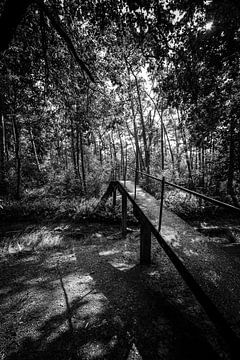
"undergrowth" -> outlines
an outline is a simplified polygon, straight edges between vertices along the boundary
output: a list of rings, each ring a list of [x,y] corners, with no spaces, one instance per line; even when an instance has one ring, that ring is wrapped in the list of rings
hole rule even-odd
[[[0,216],[2,221],[13,221],[17,220],[22,221],[26,220],[31,221],[54,220],[77,220],[83,217],[88,217],[93,211],[97,204],[98,199],[94,198],[89,199],[79,198],[67,198],[63,199],[59,198],[47,197],[46,198],[34,199],[25,198],[25,199],[19,201],[13,200],[8,200],[3,202],[0,211]]]
[[[193,195],[178,189],[174,189],[171,187],[165,185],[164,198],[164,205],[170,210],[174,212],[179,216],[185,220],[189,222],[196,221],[205,221],[211,219],[218,219],[222,217],[226,218],[230,217],[235,219],[236,214],[230,211],[225,208],[217,206],[210,202],[201,199]],[[161,197],[161,183],[151,179],[148,179],[148,181],[141,179],[141,186],[153,196],[160,201]],[[223,201],[227,203],[231,203],[230,199],[221,198],[217,200]]]
[[[81,221],[96,221],[117,223],[121,223],[121,204],[120,197],[117,198],[116,206],[113,209],[111,197],[109,200],[101,210],[96,212],[97,205],[100,201],[100,197],[85,198],[81,197],[46,197],[38,196],[40,197],[26,197],[21,200],[6,200],[1,202],[0,211],[0,220],[1,224],[19,221],[24,221],[37,223],[38,222],[68,221],[77,223]],[[132,206],[128,203],[128,218],[130,223],[137,223],[132,212]]]
[[[208,201],[203,200],[193,195],[184,192],[180,190],[166,190],[164,198],[165,204],[169,210],[173,211],[182,218],[187,221],[205,221],[223,218],[234,218],[238,216],[238,214],[228,210],[224,207],[218,206]]]

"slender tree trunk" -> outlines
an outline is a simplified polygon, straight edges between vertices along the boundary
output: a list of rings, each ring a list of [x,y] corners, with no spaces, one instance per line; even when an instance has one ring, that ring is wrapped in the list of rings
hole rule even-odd
[[[20,130],[16,121],[16,118],[14,114],[12,117],[13,132],[15,141],[15,152],[16,170],[16,195],[15,193],[16,199],[20,199],[20,195],[21,177],[21,165],[20,146]]]
[[[198,149],[199,148],[195,147],[195,172],[197,172],[198,168]]]
[[[67,111],[64,118],[64,135],[65,139],[64,146],[64,158],[65,166],[65,170],[68,170],[69,165],[68,156],[68,131],[67,133],[68,126],[67,117],[68,119],[67,113]]]
[[[133,99],[132,94],[132,86],[131,81],[130,70],[128,64],[127,58],[125,56],[125,60],[128,73],[129,92],[129,96],[131,108],[133,122],[133,126],[135,143],[135,154],[137,158],[137,155],[140,161],[137,161],[138,171],[139,169],[139,165],[142,171],[141,158],[142,158],[140,150],[138,135],[136,119],[136,115],[135,112]]]
[[[132,111],[133,123],[134,131],[135,147],[136,154],[140,154],[140,149],[138,137],[138,133],[137,129],[136,118],[134,108],[133,100],[131,95],[130,94],[131,107]],[[130,88],[130,92],[132,91]]]
[[[228,173],[227,188],[229,195],[230,195],[235,206],[240,206],[235,193],[233,183],[234,179],[235,163],[235,139],[234,135],[235,129],[235,120],[232,116],[230,122],[230,131],[229,150],[229,156],[228,169]]]
[[[165,168],[164,167],[164,161],[165,163],[164,154],[164,135],[163,124],[163,120],[162,111],[161,114],[160,119],[161,123],[160,136],[161,152],[161,166],[162,172],[163,172]]]
[[[193,170],[193,156],[192,145],[190,144],[189,146],[190,160],[191,169]]]
[[[80,148],[81,160],[81,168],[82,174],[83,186],[83,190],[85,194],[86,192],[86,174],[85,170],[84,147],[83,141],[82,130],[80,126],[79,131]]]
[[[75,132],[73,119],[71,116],[71,148],[72,160],[74,169],[75,177],[80,179],[79,180],[81,181],[81,179],[78,166],[77,167],[77,163],[76,152],[77,152],[75,148]]]
[[[136,146],[134,145],[134,141],[132,140],[135,140],[134,134],[130,129],[128,122],[126,120],[125,124],[126,122],[126,126],[129,136],[130,134],[130,139],[132,146],[132,147],[134,151],[135,157],[136,155]]]
[[[117,177],[120,178],[120,172],[119,165],[117,159],[117,152],[115,143],[113,135],[113,131],[111,134],[111,141],[112,145],[113,153],[114,162],[117,173]]]
[[[191,186],[194,187],[193,179],[192,177],[191,160],[188,153],[188,148],[187,144],[186,135],[183,126],[182,120],[182,116],[180,116],[178,108],[177,110],[178,118],[180,131],[181,133],[183,144],[184,151],[185,155],[188,172],[188,176],[189,180]]]
[[[206,172],[205,165],[205,151],[204,140],[202,143],[201,150],[201,154],[202,162],[201,160],[202,165],[202,169],[201,178],[202,176],[201,185],[203,189],[205,186],[205,170]]]
[[[4,141],[5,139],[4,144],[5,142],[4,151],[6,165],[9,161],[9,146],[10,148],[9,144],[10,140],[8,139],[6,130],[7,122],[6,122],[4,117],[3,118],[4,137]]]
[[[127,175],[128,161],[128,144],[126,141],[125,146],[125,166],[124,173],[124,177],[125,179]]]
[[[2,140],[3,146],[4,158],[6,155],[6,136],[5,121],[3,114],[1,117],[2,123]]]
[[[32,131],[31,126],[30,124],[29,126],[29,130],[30,138],[32,146],[34,156],[38,171],[39,171],[40,174],[41,171],[40,165],[36,149],[36,147]]]
[[[109,145],[110,154],[111,164],[111,173],[113,177],[114,181],[117,177],[117,173],[116,164],[114,161],[113,148],[110,134],[108,135]]]
[[[97,143],[96,138],[93,132],[92,132],[91,136],[92,135],[93,148],[93,152],[96,157],[98,153],[97,147]]]
[[[0,196],[5,196],[7,188],[6,187],[6,183],[5,164],[5,151],[6,147],[5,134],[5,127],[4,118],[3,114],[0,113]]]
[[[145,91],[145,92],[149,98],[150,98],[154,105],[155,109],[156,110],[158,114],[160,119],[160,123],[161,127],[160,128],[160,136],[161,154],[161,167],[162,173],[164,170],[164,161],[165,163],[164,154],[164,130],[166,135],[167,135],[167,133],[163,120],[163,98],[162,100],[161,111],[159,110],[158,103],[160,97],[160,93],[159,95],[156,103],[152,97]]]
[[[68,170],[68,153],[67,144],[65,143],[64,151],[65,157],[65,169]]]
[[[102,167],[103,164],[103,160],[102,149],[102,145],[99,140],[99,160]]]
[[[101,131],[98,131],[99,137],[98,147],[99,151],[99,160],[102,167],[103,163],[103,160],[102,149],[104,149],[104,142],[102,138],[102,136],[100,132]]]
[[[121,167],[122,171],[121,171],[124,177],[125,161],[124,156],[124,152],[123,145],[120,132],[118,124],[117,126],[118,134],[120,143],[121,155]]]
[[[198,149],[198,167],[199,165],[198,170],[200,175],[202,171],[202,161],[201,152],[201,148],[199,144]]]
[[[176,121],[172,115],[171,115],[174,131],[175,138],[176,150],[176,159],[177,157],[176,161],[178,174],[180,175],[181,173],[180,163],[181,163],[180,157],[179,142],[177,130],[177,126]]]
[[[79,125],[77,122],[76,127],[76,144],[75,148],[76,156],[76,168],[79,180],[80,180],[81,183],[83,177],[80,172],[80,151],[81,153],[80,146],[80,132]],[[83,184],[82,185],[84,188]]]
[[[238,154],[240,155],[240,135],[238,132]],[[238,158],[238,170],[240,173],[240,157],[239,155]]]
[[[61,167],[61,147],[59,135],[59,131],[58,127],[56,127],[55,132],[56,145],[57,153],[57,163],[58,167],[60,165]]]
[[[143,112],[142,105],[140,90],[137,76],[134,73],[132,69],[131,70],[131,71],[134,77],[136,86],[138,99],[139,107],[140,117],[142,132],[143,142],[145,159],[144,163],[144,167],[147,173],[149,174],[150,168],[150,162],[149,151],[147,143],[146,129],[145,125]]]
[[[174,157],[170,141],[166,127],[163,122],[163,127],[164,131],[168,146],[171,158],[172,164],[173,176],[175,172],[175,164]]]

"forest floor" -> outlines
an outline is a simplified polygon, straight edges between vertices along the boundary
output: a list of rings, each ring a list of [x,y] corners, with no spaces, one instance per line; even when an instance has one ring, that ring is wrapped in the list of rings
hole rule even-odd
[[[78,225],[69,223],[58,223],[49,225],[17,224],[2,228],[2,238],[0,244],[0,360],[80,359],[84,360],[109,359],[143,360],[160,359],[172,360],[179,359],[228,359],[223,343],[209,319],[162,250],[153,240],[153,264],[149,267],[139,266],[139,230],[136,226],[129,230],[126,240],[122,238],[119,225],[86,222]]]

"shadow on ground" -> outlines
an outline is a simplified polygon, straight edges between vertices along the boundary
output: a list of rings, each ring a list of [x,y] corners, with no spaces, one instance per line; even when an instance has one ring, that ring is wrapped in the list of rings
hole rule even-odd
[[[0,303],[1,307],[0,356],[1,360],[60,359],[64,360],[77,359],[89,360],[94,359],[152,360],[157,359],[218,359],[198,326],[193,325],[181,308],[173,305],[168,299],[166,291],[161,291],[161,285],[152,289],[148,281],[152,268],[138,267],[138,248],[139,244],[138,233],[131,233],[126,240],[122,240],[118,227],[96,225],[90,226],[60,228],[59,226],[51,229],[61,234],[61,240],[57,247],[24,251],[3,257],[0,263],[1,282]],[[156,272],[156,265],[152,271]]]

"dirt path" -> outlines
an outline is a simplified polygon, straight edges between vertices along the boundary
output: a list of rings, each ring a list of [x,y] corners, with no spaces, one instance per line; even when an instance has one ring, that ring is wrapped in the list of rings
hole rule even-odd
[[[138,266],[139,231],[130,232],[126,240],[122,240],[119,227],[96,224],[88,224],[77,226],[66,224],[59,224],[51,226],[26,228],[25,231],[6,232],[1,243],[6,245],[1,254],[0,269],[1,279],[0,302],[1,309],[0,342],[0,360],[25,359],[70,359],[116,359],[139,360],[164,359],[168,360],[183,359],[227,359],[215,330],[165,255],[160,250],[154,249],[154,264],[148,268]]]

